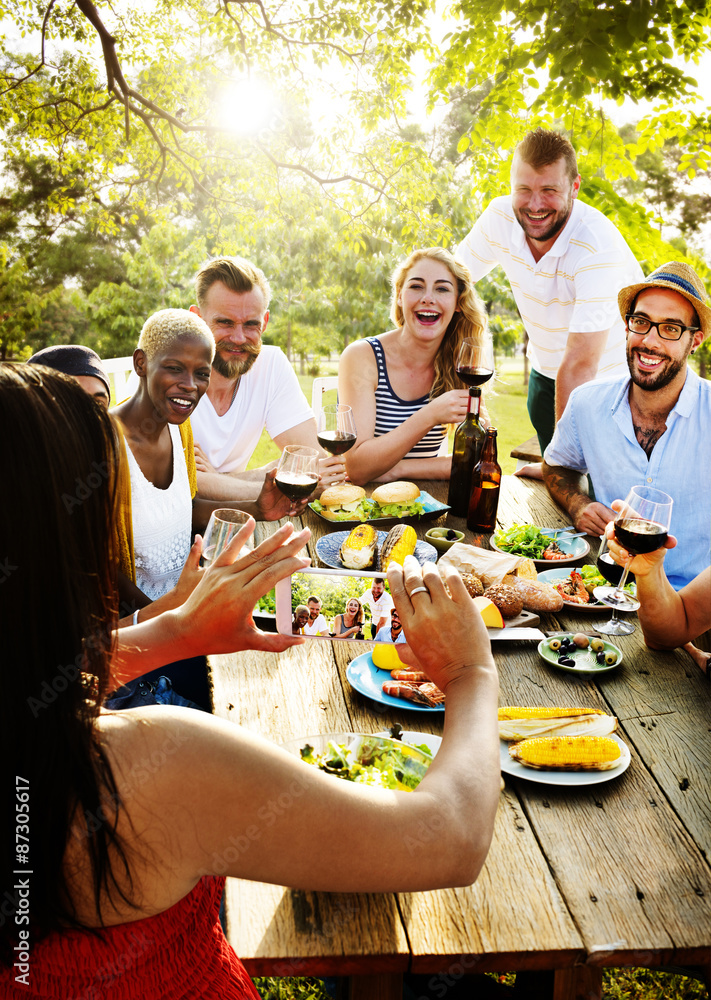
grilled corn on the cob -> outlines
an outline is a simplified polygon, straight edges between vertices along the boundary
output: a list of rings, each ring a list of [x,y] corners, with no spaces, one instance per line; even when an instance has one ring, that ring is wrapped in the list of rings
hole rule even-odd
[[[607,737],[570,736],[568,737],[549,737],[526,739],[509,747],[509,753],[512,759],[528,767],[549,770],[606,770],[615,768],[621,763],[622,757],[620,746],[616,741]]]
[[[499,709],[499,734],[501,739],[508,741],[518,741],[530,738],[556,735],[575,736],[581,735],[598,736],[605,736],[615,731],[617,727],[617,719],[596,709],[576,708],[548,708],[506,707]]]
[[[362,524],[354,527],[340,547],[339,556],[344,566],[349,569],[361,570],[376,566],[378,550],[378,534],[371,525]]]
[[[381,554],[381,571],[385,573],[391,560],[402,565],[406,556],[414,554],[417,541],[417,536],[414,528],[408,525],[399,524],[393,527],[388,534],[382,547]]]

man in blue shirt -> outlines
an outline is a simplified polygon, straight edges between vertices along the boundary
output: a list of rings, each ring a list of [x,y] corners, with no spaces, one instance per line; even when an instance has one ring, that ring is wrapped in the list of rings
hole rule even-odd
[[[375,636],[375,641],[381,641],[395,643],[406,643],[405,637],[397,610],[393,607],[390,612],[391,618],[390,626],[385,626],[380,629]]]
[[[577,529],[599,536],[616,514],[610,505],[614,499],[623,499],[634,485],[645,484],[667,492],[674,500],[671,530],[679,544],[666,555],[666,572],[672,586],[679,590],[711,563],[711,448],[708,441],[711,424],[711,382],[700,378],[687,366],[687,359],[711,330],[711,314],[705,289],[697,273],[686,264],[673,262],[661,266],[644,281],[621,289],[617,300],[626,325],[626,352],[629,378],[592,381],[574,389],[544,457],[543,478],[553,498],[568,512]],[[596,500],[589,497],[581,473],[590,473]]]

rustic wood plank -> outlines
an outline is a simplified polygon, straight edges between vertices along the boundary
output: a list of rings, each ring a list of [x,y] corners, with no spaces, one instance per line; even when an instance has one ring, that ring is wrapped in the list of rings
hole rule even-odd
[[[538,437],[535,434],[521,444],[514,447],[510,452],[510,456],[519,459],[523,459],[530,462],[541,462],[542,456]]]

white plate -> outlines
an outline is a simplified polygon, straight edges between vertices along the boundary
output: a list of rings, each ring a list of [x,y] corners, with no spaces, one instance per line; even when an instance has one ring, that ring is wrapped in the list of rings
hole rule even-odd
[[[589,603],[585,604],[580,604],[567,600],[563,597],[565,607],[574,610],[585,612],[590,612],[605,613],[612,610],[610,607],[598,601],[593,597]],[[568,578],[571,572],[570,568],[561,567],[557,568],[552,568],[538,573],[538,580],[549,583],[552,585],[563,580]]]
[[[590,545],[584,537],[568,538],[561,534],[556,540],[561,550],[568,554],[567,559],[552,560],[538,559],[534,560],[536,567],[544,570],[573,564],[586,556],[590,551]],[[496,551],[511,555],[519,555],[519,553],[506,552],[497,546],[493,534],[489,541],[490,547]],[[553,531],[556,529],[540,528],[544,532]]]
[[[616,768],[603,771],[570,771],[540,770],[527,767],[511,758],[508,750],[510,743],[500,740],[500,757],[502,773],[515,777],[550,785],[571,786],[581,786],[592,785],[606,782],[620,776],[629,766],[631,758],[629,749],[620,738],[613,734],[609,737],[615,740],[621,748],[622,756],[621,762]]]
[[[335,531],[321,537],[316,541],[316,552],[321,563],[331,568],[341,569],[345,568],[339,556],[340,547],[351,531]],[[434,546],[428,542],[417,540],[414,554],[421,566],[428,562],[437,562],[438,553]],[[384,531],[377,531],[379,552],[385,542],[388,533]],[[380,566],[380,553],[378,554],[378,566],[369,570],[377,572]]]

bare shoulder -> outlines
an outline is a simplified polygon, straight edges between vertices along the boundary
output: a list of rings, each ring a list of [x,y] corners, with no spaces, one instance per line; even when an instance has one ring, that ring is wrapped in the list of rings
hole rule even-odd
[[[371,345],[364,340],[357,340],[347,346],[341,355],[339,362],[339,378],[360,383],[366,382],[375,385],[377,381],[377,365]]]

